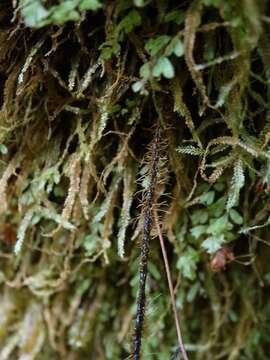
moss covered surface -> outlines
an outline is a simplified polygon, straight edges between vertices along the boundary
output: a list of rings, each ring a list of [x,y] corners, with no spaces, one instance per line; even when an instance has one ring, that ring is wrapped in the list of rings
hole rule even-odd
[[[180,2],[165,0],[118,0],[114,1],[80,0],[59,1],[21,0],[0,2],[0,241],[0,359],[39,360],[56,359],[125,359],[129,357],[133,337],[139,274],[138,263],[143,223],[144,191],[148,186],[152,143],[157,125],[161,127],[161,143],[155,201],[166,244],[185,344],[190,359],[253,359],[264,360],[270,357],[269,297],[270,275],[269,259],[270,125],[269,99],[270,51],[268,5],[267,0],[197,0]],[[153,226],[148,268],[147,299],[142,351],[142,359],[171,359],[177,348],[177,339],[160,245]]]

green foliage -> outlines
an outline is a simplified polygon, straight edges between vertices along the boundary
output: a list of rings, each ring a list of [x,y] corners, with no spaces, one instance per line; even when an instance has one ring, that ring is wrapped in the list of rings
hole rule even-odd
[[[173,22],[179,25],[183,24],[185,19],[185,15],[183,11],[179,10],[173,10],[171,11],[170,11],[166,14],[164,19],[166,23],[167,22]]]
[[[143,0],[134,0],[134,5],[138,7],[143,7],[147,5],[147,1]]]
[[[131,10],[119,23],[117,26],[116,31],[117,29],[117,36],[118,34],[120,41],[125,33],[126,34],[127,34],[131,32],[137,27],[140,25],[141,25],[141,17],[138,11],[136,10]]]
[[[183,276],[191,280],[195,280],[196,276],[197,265],[199,261],[199,256],[197,251],[191,247],[189,246],[177,261],[176,266],[179,270]]]
[[[230,209],[229,214],[230,218],[235,224],[240,225],[243,223],[243,217],[234,209]]]
[[[240,192],[241,188],[245,185],[245,179],[243,165],[241,158],[235,162],[234,168],[234,172],[233,174],[231,187],[228,198],[227,204],[227,208],[228,210],[237,205],[238,205]]]
[[[176,151],[182,154],[195,155],[203,155],[203,150],[199,148],[197,148],[191,145],[189,145],[187,146],[179,147],[175,150],[178,150]]]
[[[95,11],[101,8],[102,4],[99,0],[63,0],[60,4],[52,6],[48,8],[43,5],[43,1],[39,0],[20,0],[20,4],[23,17],[26,24],[31,27],[42,27],[46,25],[53,24],[62,24],[69,21],[79,21],[81,16],[80,12],[84,11],[89,10]]]
[[[167,35],[163,35],[156,38],[149,39],[146,43],[145,46],[146,51],[152,56],[154,56],[158,54],[169,42],[172,39]]]
[[[141,0],[21,0],[13,2],[13,15],[10,6],[0,6],[0,14],[4,24],[0,33],[1,102],[0,113],[0,260],[0,359],[24,359],[41,360],[69,358],[76,360],[92,357],[98,360],[129,358],[139,282],[138,269],[139,242],[143,229],[143,215],[150,178],[152,138],[158,122],[161,129],[161,147],[154,203],[163,233],[185,343],[191,359],[269,359],[268,321],[270,313],[268,302],[269,285],[269,224],[270,155],[269,80],[270,60],[269,23],[266,0],[196,0],[184,2]],[[168,287],[154,217],[149,259],[142,358],[170,359],[178,346]]]
[[[79,4],[79,9],[83,11],[88,10],[95,11],[101,8],[102,4],[100,0],[81,0]]]
[[[216,185],[215,190],[205,191],[204,186],[197,190],[198,192],[197,201],[204,206],[199,208],[198,208],[192,212],[190,233],[194,242],[199,245],[210,254],[216,253],[222,246],[231,242],[237,237],[237,232],[241,230],[237,226],[242,225],[243,219],[237,210],[232,208],[228,213],[226,210],[226,196],[222,194],[224,189],[224,184],[221,180]],[[191,204],[188,206],[195,206]],[[203,191],[202,195],[199,194]]]
[[[166,57],[160,57],[155,65],[153,69],[152,75],[155,77],[159,78],[162,74],[165,78],[169,79],[171,79],[174,77],[175,71],[174,73],[174,68],[172,64],[168,58]]]
[[[125,16],[122,19],[115,27],[114,31],[112,31],[105,42],[100,45],[101,57],[105,60],[111,59],[115,55],[119,55],[121,48],[120,42],[124,40],[125,35],[128,34],[141,24],[142,20],[140,15],[137,10],[133,9]]]
[[[40,26],[45,23],[45,22],[49,15],[49,11],[45,8],[40,0],[34,0],[36,1],[29,0],[25,0],[20,2],[20,4],[22,8],[22,14],[24,18],[25,23],[29,26],[31,27]]]
[[[145,44],[145,49],[150,56],[150,60],[142,65],[139,72],[141,79],[133,84],[132,88],[134,92],[139,92],[143,94],[148,92],[145,92],[145,87],[148,81],[150,81],[154,78],[157,78],[159,80],[163,77],[166,79],[170,79],[174,78],[175,74],[175,69],[173,64],[169,57],[173,55],[180,57],[184,55],[184,46],[182,41],[177,36],[173,37],[166,35],[162,35],[155,38],[149,39]]]
[[[8,153],[8,149],[7,148],[4,144],[0,144],[0,152],[3,156],[4,155]]]

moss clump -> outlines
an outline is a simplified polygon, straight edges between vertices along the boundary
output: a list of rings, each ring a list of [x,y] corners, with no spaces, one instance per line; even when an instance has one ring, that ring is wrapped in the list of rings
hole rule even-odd
[[[269,79],[270,57],[268,2],[264,0],[195,0],[181,4],[169,0],[127,1],[70,0],[60,1],[21,0],[0,3],[0,90],[0,154],[0,257],[1,261],[0,330],[0,359],[125,359],[131,351],[138,284],[139,241],[142,233],[144,200],[143,194],[149,183],[150,147],[158,123],[161,128],[161,149],[155,206],[158,211],[164,234],[186,346],[190,359],[269,359],[268,297],[270,280],[268,231],[269,219],[270,164]],[[154,229],[150,249],[146,317],[143,335],[143,358],[169,359],[177,350],[177,339],[160,247]]]

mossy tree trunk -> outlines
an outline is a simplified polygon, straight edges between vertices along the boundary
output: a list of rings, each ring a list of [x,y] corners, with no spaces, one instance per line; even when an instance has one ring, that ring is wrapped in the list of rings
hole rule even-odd
[[[148,275],[140,311],[144,313],[143,331],[135,331],[143,348],[137,358],[161,360],[180,357],[176,329],[162,253],[159,242],[159,224],[162,228],[184,343],[189,359],[269,360],[269,324],[270,308],[268,302],[270,279],[269,257],[270,165],[269,76],[270,72],[269,5],[267,0],[197,0],[181,2],[165,0],[65,0],[60,1],[40,0],[6,1],[0,3],[0,157],[0,359],[39,360],[124,359],[132,356],[138,291],[146,270]],[[153,156],[155,141],[158,148]],[[157,128],[160,138],[155,137]]]

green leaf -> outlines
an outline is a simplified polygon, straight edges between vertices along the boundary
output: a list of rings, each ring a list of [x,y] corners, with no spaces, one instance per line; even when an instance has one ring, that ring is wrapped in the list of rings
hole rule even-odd
[[[224,212],[226,204],[226,200],[227,200],[225,196],[224,196],[220,198],[214,203],[212,204],[208,207],[208,212],[211,217],[215,217],[216,218],[221,216]]]
[[[201,196],[200,199],[201,203],[205,205],[211,205],[213,202],[215,197],[215,193],[214,191],[210,191],[206,193]]]
[[[205,233],[207,229],[207,226],[205,225],[197,225],[199,226],[192,227],[190,231],[192,235],[195,239],[198,239],[201,235]]]
[[[192,303],[194,300],[199,291],[200,287],[200,283],[198,282],[196,282],[196,283],[192,285],[188,292],[187,297],[187,301],[190,303]]]
[[[224,233],[226,240],[226,242],[230,242],[236,239],[237,235],[237,233],[235,232],[227,231],[226,233],[225,231],[225,235]],[[233,227],[232,228],[233,230]]]
[[[166,35],[162,35],[154,39],[150,39],[146,42],[145,47],[146,51],[152,56],[154,56],[164,48],[169,42],[171,38],[171,37]]]
[[[185,19],[185,13],[179,10],[173,10],[166,14],[165,18],[165,22],[173,22],[179,25],[183,23],[184,23]]]
[[[212,254],[219,250],[225,242],[225,238],[224,234],[221,234],[217,236],[211,236],[207,238],[207,239],[203,241],[202,246],[208,253]]]
[[[192,222],[194,225],[201,224],[205,224],[207,222],[208,218],[208,211],[206,210],[195,210],[192,215],[191,218]]]
[[[215,183],[213,187],[216,191],[220,192],[224,190],[225,188],[225,184],[222,182],[218,182],[216,183]]]
[[[235,224],[240,225],[243,223],[243,217],[234,209],[230,209],[229,214],[231,219]]]
[[[86,236],[83,242],[83,245],[88,254],[89,255],[93,254],[95,251],[96,250],[98,237],[94,235],[89,235],[87,236]]]
[[[68,21],[78,21],[80,18],[80,14],[75,10],[76,6],[77,5],[75,1],[71,0],[70,1],[66,1],[56,6],[51,8],[51,18],[53,23],[62,24]]]
[[[63,1],[57,5],[52,6],[47,9],[43,6],[42,1],[38,0],[21,0],[22,9],[22,13],[25,22],[27,26],[34,27],[39,27],[53,23],[54,24],[62,24],[68,21],[80,21],[80,14],[77,10],[83,11],[90,10],[94,11],[99,9],[102,5],[100,0],[67,0]]]
[[[179,40],[181,39],[176,39],[174,46],[174,47],[173,51],[176,56],[179,57],[183,56],[184,54],[184,45],[182,41]]]
[[[27,26],[32,27],[38,27],[41,25],[42,21],[46,19],[49,15],[49,11],[45,9],[45,8],[40,0],[24,0],[22,3],[22,9],[21,11],[24,18],[24,21]]]
[[[151,72],[150,63],[149,62],[145,63],[145,64],[141,66],[140,71],[140,75],[142,78],[146,78],[146,79],[150,77],[151,76]]]
[[[239,319],[237,313],[233,310],[231,309],[228,313],[228,317],[231,321],[236,323],[238,320]]]
[[[187,249],[179,258],[176,265],[177,269],[179,269],[183,276],[188,279],[193,280],[196,278],[196,274],[197,264],[199,260],[199,256],[197,251],[195,251],[192,247],[188,247]]]
[[[147,5],[147,1],[143,0],[133,0],[134,5],[138,7],[143,7]]]
[[[83,280],[80,284],[76,290],[76,294],[79,294],[77,295],[82,296],[89,288],[91,284],[91,280],[88,278],[87,278]]]
[[[132,89],[135,93],[138,92],[143,89],[144,83],[142,81],[138,81],[132,84]]]
[[[52,172],[52,177],[53,181],[55,184],[59,184],[61,177],[61,176],[58,170],[54,170],[56,171]]]
[[[119,35],[119,37],[121,33],[125,33],[126,34],[132,32],[137,26],[141,25],[142,20],[140,15],[138,11],[136,10],[132,10],[124,17],[118,25],[116,31]],[[121,40],[123,39],[118,39]]]
[[[4,144],[0,144],[0,153],[4,155],[8,153],[8,149],[7,148]]]
[[[114,55],[118,55],[121,49],[121,48],[118,42],[116,41],[107,41],[99,46],[99,50],[101,50],[101,57],[105,60],[110,60],[113,56]]]
[[[180,57],[184,55],[184,46],[182,41],[178,38],[174,38],[168,46],[166,50],[166,55],[169,56],[173,54],[178,57]]]
[[[228,218],[227,214],[226,214],[221,217],[215,219],[211,219],[210,224],[207,228],[207,233],[211,235],[218,235],[222,234],[227,231],[231,230],[233,226],[232,225],[229,221]]]
[[[196,189],[196,193],[197,195],[201,195],[205,192],[206,192],[210,189],[210,185],[208,183],[204,182],[200,183],[199,183]]]
[[[153,76],[156,77],[160,77],[162,74],[165,78],[170,79],[174,77],[174,69],[172,64],[168,58],[166,57],[162,57],[158,59],[157,63],[154,67],[153,72]]]
[[[90,10],[95,11],[101,8],[102,6],[100,0],[81,0],[80,4],[79,5],[80,10]]]
[[[158,59],[157,63],[154,67],[153,69],[153,73],[152,73],[154,77],[160,77],[162,74],[165,78],[169,79],[171,79],[173,78],[175,74],[173,65],[167,57],[162,57]]]

